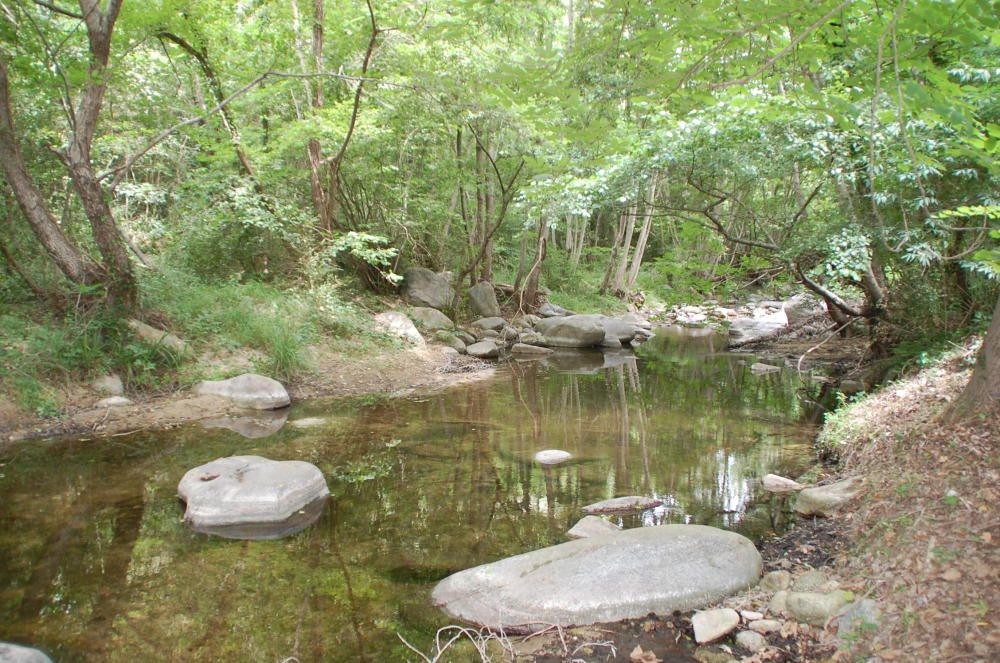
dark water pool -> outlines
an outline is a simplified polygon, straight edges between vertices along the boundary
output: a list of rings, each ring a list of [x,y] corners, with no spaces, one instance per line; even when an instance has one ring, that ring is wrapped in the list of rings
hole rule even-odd
[[[626,527],[682,522],[713,524],[760,538],[782,524],[755,486],[766,472],[793,474],[810,464],[811,414],[802,397],[805,387],[792,371],[753,376],[746,357],[723,353],[724,344],[711,336],[696,338],[664,332],[636,353],[561,353],[546,362],[508,364],[492,379],[425,396],[316,401],[294,405],[288,420],[322,416],[324,423],[304,429],[286,425],[271,436],[251,440],[231,431],[198,426],[106,439],[74,439],[19,443],[0,450],[0,640],[30,643],[47,651],[57,661],[281,661],[415,661],[396,634],[421,647],[449,620],[428,603],[433,583],[453,571],[566,540],[564,533],[581,515],[582,505],[629,493],[661,497],[666,506],[622,521]],[[195,534],[184,528],[175,486],[187,468],[233,453],[312,461],[326,473],[333,496],[316,526],[280,541],[231,541]],[[575,460],[546,470],[531,461],[534,452],[548,447],[570,451]]]

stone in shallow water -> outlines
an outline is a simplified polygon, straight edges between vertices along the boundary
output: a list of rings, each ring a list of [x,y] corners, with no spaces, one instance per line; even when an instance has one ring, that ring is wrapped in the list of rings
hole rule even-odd
[[[598,516],[588,515],[577,522],[571,529],[567,531],[567,536],[577,539],[619,533],[621,530],[619,526],[605,519]]]
[[[329,492],[323,475],[314,465],[301,461],[274,461],[257,456],[234,456],[216,460],[188,471],[178,485],[178,496],[188,505],[183,519],[197,531],[232,538],[279,538],[303,529],[318,518]]]
[[[290,405],[290,399],[285,387],[279,382],[273,379],[256,374],[245,374],[224,380],[199,382],[195,387],[195,392],[201,395],[215,395],[230,399],[237,405],[251,409],[264,410],[278,409]]]
[[[761,557],[751,542],[739,534],[701,525],[665,525],[627,530],[615,535],[582,539],[553,546],[459,572],[439,583],[432,594],[433,602],[453,617],[495,629],[504,628],[510,631],[535,631],[552,624],[581,625],[640,617],[652,612],[662,615],[702,607],[756,583],[760,575]]]
[[[564,462],[572,458],[572,455],[568,452],[561,450],[551,449],[548,449],[537,452],[534,456],[534,460],[539,463],[545,465],[552,465]]]
[[[861,491],[861,483],[855,478],[852,478],[830,484],[802,490],[798,495],[795,505],[795,509],[800,515],[829,517],[841,509],[859,495]]]
[[[633,512],[653,508],[662,504],[662,500],[641,496],[624,496],[601,501],[586,506],[582,509],[589,514]]]

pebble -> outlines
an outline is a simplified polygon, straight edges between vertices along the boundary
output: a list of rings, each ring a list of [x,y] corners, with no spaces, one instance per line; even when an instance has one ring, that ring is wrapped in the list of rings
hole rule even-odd
[[[787,589],[791,586],[792,578],[790,572],[783,570],[769,572],[764,575],[759,584],[759,588],[766,591],[778,591]]]
[[[762,619],[753,621],[749,624],[749,628],[753,631],[760,634],[765,634],[780,631],[782,624],[780,621],[772,619]]]
[[[775,593],[770,602],[768,612],[773,615],[780,615],[786,612],[787,607],[786,603],[789,592],[784,590]]]
[[[764,619],[764,614],[760,612],[747,610],[741,610],[740,613],[743,619],[748,622]]]

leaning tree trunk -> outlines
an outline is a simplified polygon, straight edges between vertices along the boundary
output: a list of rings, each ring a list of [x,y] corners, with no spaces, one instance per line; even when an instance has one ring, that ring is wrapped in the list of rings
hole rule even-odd
[[[957,422],[974,419],[982,415],[988,416],[1000,414],[1000,296],[998,298],[990,326],[983,341],[970,382],[945,414],[945,420],[953,422]]]

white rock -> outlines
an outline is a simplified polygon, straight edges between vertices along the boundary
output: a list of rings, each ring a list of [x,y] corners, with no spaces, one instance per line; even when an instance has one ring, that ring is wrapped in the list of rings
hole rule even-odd
[[[327,421],[327,419],[322,417],[307,417],[300,419],[294,420],[289,424],[296,428],[309,428],[324,425]]]
[[[148,343],[155,344],[160,344],[175,352],[182,353],[186,352],[187,348],[186,343],[176,336],[163,330],[157,329],[145,323],[131,318],[128,322],[129,326],[136,334],[139,338]]]
[[[204,381],[195,385],[195,392],[202,395],[215,395],[229,399],[239,406],[253,409],[264,410],[278,409],[290,405],[290,398],[284,386],[279,382],[267,377],[255,374],[244,374],[239,376],[225,380],[213,381]]]
[[[774,474],[766,474],[762,481],[762,484],[765,491],[776,493],[787,493],[800,491],[806,487],[793,480]]]
[[[780,631],[782,624],[780,621],[772,619],[762,619],[750,622],[748,626],[753,631],[758,633],[765,634]]]
[[[379,323],[381,327],[379,331],[396,336],[413,344],[419,346],[425,346],[425,341],[416,328],[411,320],[403,313],[396,311],[385,311],[374,316],[375,321]]]
[[[745,610],[741,610],[740,614],[743,619],[748,622],[763,619],[764,617],[763,613],[755,611]]]
[[[121,379],[118,375],[110,374],[96,379],[90,384],[95,390],[110,396],[122,396],[124,393],[124,387]]]
[[[107,398],[102,399],[96,403],[96,407],[111,407],[131,405],[134,402],[129,399],[121,396],[112,396]]]
[[[855,477],[827,485],[804,489],[798,495],[795,506],[795,511],[804,516],[818,516],[827,517],[834,514],[858,496],[861,491],[861,484]]]
[[[692,617],[692,621],[696,642],[702,644],[718,640],[734,630],[738,625],[740,620],[739,615],[735,610],[728,608],[722,608],[696,612]]]
[[[537,452],[534,456],[534,460],[539,463],[545,465],[552,465],[564,462],[572,458],[572,455],[568,452],[562,450],[548,449]]]
[[[0,642],[0,663],[52,663],[51,659],[41,651],[37,649],[9,643]]]

